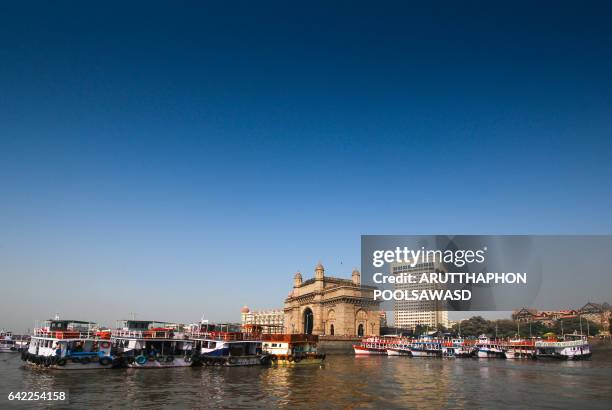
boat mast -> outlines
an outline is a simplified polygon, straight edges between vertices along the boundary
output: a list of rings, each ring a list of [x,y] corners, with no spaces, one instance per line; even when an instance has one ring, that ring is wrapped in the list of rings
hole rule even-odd
[[[587,339],[590,334],[589,323],[588,317],[587,320]]]
[[[564,332],[563,323],[562,319],[560,319],[561,326],[562,336],[564,336]]]

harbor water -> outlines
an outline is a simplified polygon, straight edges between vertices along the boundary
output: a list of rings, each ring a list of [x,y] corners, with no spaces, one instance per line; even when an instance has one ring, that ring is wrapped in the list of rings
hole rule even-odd
[[[55,406],[63,408],[84,408],[103,407],[158,408],[164,406],[176,408],[263,408],[275,407],[306,408],[478,408],[486,407],[609,408],[612,401],[612,349],[605,348],[594,352],[593,360],[573,362],[485,359],[453,359],[374,356],[329,355],[323,366],[306,366],[290,368],[260,367],[233,367],[176,368],[155,370],[121,369],[90,371],[54,371],[25,368],[18,354],[0,354],[0,407],[29,408]],[[19,391],[68,392],[68,402],[8,402],[7,394]]]

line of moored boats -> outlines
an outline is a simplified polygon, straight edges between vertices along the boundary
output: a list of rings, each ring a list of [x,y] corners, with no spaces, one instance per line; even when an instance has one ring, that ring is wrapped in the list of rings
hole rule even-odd
[[[153,321],[133,320],[121,320],[115,329],[105,329],[92,322],[53,319],[45,321],[33,330],[27,350],[21,351],[21,358],[27,365],[52,369],[77,370],[119,368],[159,368],[201,366],[228,366],[321,364],[326,356],[317,351],[318,337],[313,335],[295,334],[264,334],[262,326],[254,325],[244,328],[239,325],[229,325],[209,324],[204,321],[198,324],[184,325]]]
[[[512,339],[491,339],[482,334],[478,339],[450,338],[437,338],[433,336],[422,336],[418,338],[392,337],[369,337],[362,340],[360,344],[353,346],[356,355],[384,355],[395,356],[428,357],[467,358],[473,357],[484,358],[523,359],[547,359],[578,360],[591,358],[590,346],[585,335],[569,334],[559,338],[535,339],[516,338]]]

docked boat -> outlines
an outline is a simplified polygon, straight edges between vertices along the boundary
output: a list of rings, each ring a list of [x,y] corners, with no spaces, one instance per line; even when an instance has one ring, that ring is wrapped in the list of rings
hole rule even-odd
[[[4,330],[0,330],[0,353],[17,352],[18,350],[15,340],[13,340],[12,333]]]
[[[115,365],[115,358],[111,353],[111,344],[109,339],[98,333],[99,327],[96,323],[82,321],[53,319],[43,322],[42,326],[35,328],[27,351],[22,352],[22,359],[29,365],[54,369],[73,370],[108,369]]]
[[[442,348],[442,356],[449,358],[466,358],[473,357],[475,352],[473,348],[462,338],[454,338],[444,342]]]
[[[389,340],[386,340],[383,338],[373,336],[364,339],[357,345],[353,345],[354,351],[356,355],[387,355],[387,349],[389,346]]]
[[[479,335],[478,341],[476,345],[477,349],[477,354],[476,352],[478,358],[505,358],[505,350],[502,343],[494,340],[490,340],[486,335]]]
[[[410,340],[406,338],[398,338],[388,343],[387,350],[387,355],[392,356],[407,356],[412,357],[412,353],[410,349]]]
[[[431,336],[422,336],[412,342],[410,346],[410,349],[413,357],[441,357],[443,352],[442,351],[444,341],[440,339],[436,339]]]
[[[187,367],[193,365],[193,341],[186,338],[185,334],[181,326],[165,322],[136,320],[121,320],[116,329],[111,330],[111,343],[117,354],[120,365],[132,368],[154,368]]]
[[[270,356],[262,351],[262,345],[261,334],[257,332],[243,332],[240,325],[228,324],[212,324],[204,323],[190,327],[186,336],[193,344],[193,363],[208,366],[249,366],[266,364],[270,363]]]
[[[561,339],[551,338],[544,340],[539,340],[535,342],[535,355],[537,359],[579,360],[591,358],[590,346],[585,335],[564,335]]]
[[[518,338],[513,338],[508,341],[504,346],[505,349],[504,354],[506,359],[530,359],[534,358],[535,354],[535,343],[533,340]]]
[[[263,351],[270,355],[270,363],[273,365],[285,366],[296,365],[313,364],[320,365],[324,362],[326,355],[318,352],[318,336],[314,335],[300,334],[263,334]]]

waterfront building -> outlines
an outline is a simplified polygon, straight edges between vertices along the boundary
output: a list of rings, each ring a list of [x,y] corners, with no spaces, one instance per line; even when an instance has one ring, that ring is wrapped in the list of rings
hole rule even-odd
[[[600,330],[604,334],[610,334],[610,323],[612,316],[611,307],[606,303],[600,304],[589,302],[581,308],[578,311],[580,315],[588,320],[596,323],[600,325],[602,329]]]
[[[285,328],[285,333],[302,333],[319,335],[352,336],[379,335],[381,318],[380,311],[380,303],[374,300],[374,291],[377,287],[362,285],[360,272],[355,268],[350,279],[344,279],[325,275],[325,269],[320,263],[315,267],[314,278],[303,281],[300,271],[294,275],[294,284],[293,288],[285,300],[284,310]]]
[[[242,327],[245,328],[251,327],[255,325],[261,326],[264,333],[283,333],[284,329],[284,311],[281,309],[274,309],[266,310],[252,311],[245,305],[241,310],[241,319]]]
[[[403,329],[409,329],[413,330],[419,325],[435,329],[439,326],[449,327],[448,314],[444,301],[430,300],[396,300],[393,302],[394,312],[395,327]],[[447,271],[442,263],[435,261],[426,261],[421,259],[413,268],[409,260],[407,263],[392,263],[390,267],[392,275],[399,275],[410,274],[419,276],[425,273]],[[416,283],[395,283],[394,289],[410,292],[414,290],[420,291],[425,290],[434,290],[441,289],[440,284]]]
[[[512,319],[521,322],[538,322],[550,327],[554,326],[557,321],[565,319],[571,319],[579,317],[595,323],[601,326],[603,335],[609,333],[610,329],[610,321],[612,317],[612,313],[609,305],[605,303],[601,304],[590,302],[577,310],[572,309],[560,310],[546,310],[540,311],[535,309],[525,308],[515,310],[512,314]]]

